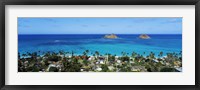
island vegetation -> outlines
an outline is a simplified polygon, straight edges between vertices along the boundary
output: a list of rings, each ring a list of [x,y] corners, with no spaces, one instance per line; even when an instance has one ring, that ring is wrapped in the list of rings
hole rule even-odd
[[[56,52],[43,52],[42,56],[40,53],[42,53],[40,51],[31,53],[27,52],[22,54],[18,53],[18,72],[181,72],[182,64],[182,52],[176,53],[167,53],[165,57],[163,54],[165,53],[161,52],[160,51],[159,55],[154,55],[156,54],[152,52],[147,55],[139,54],[135,52],[129,53],[123,52],[122,51],[120,56],[114,55],[108,53],[104,54],[102,54],[97,51],[93,53],[88,50],[85,50],[82,55],[76,55],[73,51],[69,52],[62,51]]]
[[[138,37],[141,39],[150,39],[150,37],[146,34],[142,34]]]
[[[104,38],[109,39],[114,39],[118,38],[118,36],[114,34],[109,34],[111,35],[105,35]]]

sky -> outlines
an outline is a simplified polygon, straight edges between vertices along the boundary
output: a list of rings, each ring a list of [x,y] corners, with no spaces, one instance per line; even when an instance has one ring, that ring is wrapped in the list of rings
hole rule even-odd
[[[137,17],[133,18],[108,18],[110,17],[104,18],[55,18],[34,18],[22,17],[18,17],[18,34],[113,34],[111,33],[118,34],[182,34],[182,18],[176,17],[169,17],[171,18],[164,17],[144,18]]]

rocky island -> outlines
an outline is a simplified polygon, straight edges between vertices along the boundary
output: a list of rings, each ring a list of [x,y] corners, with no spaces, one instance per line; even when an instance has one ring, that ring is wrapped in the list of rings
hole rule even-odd
[[[115,39],[119,37],[114,34],[109,34],[111,35],[105,35],[104,38],[111,39]]]
[[[150,39],[150,37],[146,34],[142,34],[138,37],[141,39]]]

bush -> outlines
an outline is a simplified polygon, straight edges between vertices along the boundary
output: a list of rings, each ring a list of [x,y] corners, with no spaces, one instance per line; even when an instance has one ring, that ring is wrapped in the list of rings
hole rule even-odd
[[[58,72],[58,69],[55,67],[50,67],[49,70],[49,72]]]
[[[107,65],[102,65],[101,67],[103,72],[105,72],[109,71],[109,69]]]
[[[162,72],[175,72],[177,70],[174,68],[163,68],[159,71]]]

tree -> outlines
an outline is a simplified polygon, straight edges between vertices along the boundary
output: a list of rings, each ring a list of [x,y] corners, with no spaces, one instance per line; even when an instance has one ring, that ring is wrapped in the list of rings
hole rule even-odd
[[[37,52],[33,52],[31,55],[31,58],[35,60],[36,60],[37,56]]]
[[[144,56],[146,53],[147,52],[143,52]]]
[[[49,70],[49,72],[58,72],[58,69],[55,67],[50,67]]]
[[[132,52],[132,58],[135,58],[137,55],[135,52]]]
[[[22,55],[24,59],[27,55],[26,54],[22,54]]]
[[[175,72],[177,70],[174,68],[170,68],[167,67],[163,68],[159,71],[162,72]]]
[[[88,54],[89,52],[89,50],[84,51]]]
[[[102,66],[101,64],[102,71],[105,72],[109,71],[109,69],[107,65],[103,64]]]
[[[63,55],[64,53],[64,51],[62,50],[58,52],[60,53],[58,54]]]
[[[95,51],[95,54],[97,55],[97,59],[99,56],[99,52],[97,51]]]
[[[18,59],[20,59],[20,56],[21,58],[19,51],[18,53]]]
[[[88,54],[85,52],[83,52],[83,55],[86,56]]]
[[[74,55],[74,51],[72,51],[71,55],[72,53],[72,58]]]
[[[161,51],[159,55],[162,57],[163,56],[163,52]]]

